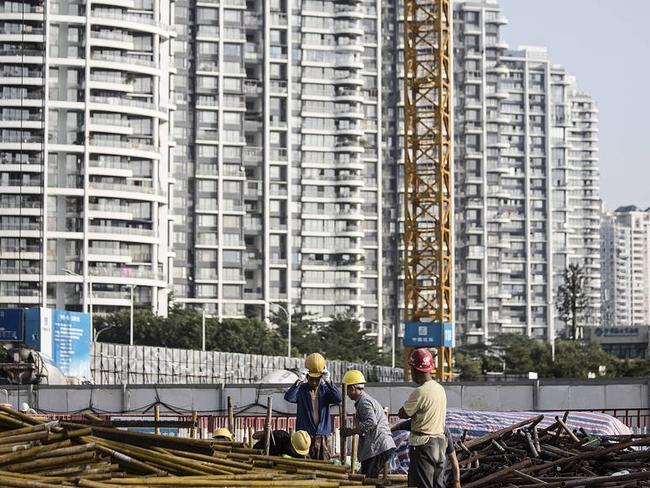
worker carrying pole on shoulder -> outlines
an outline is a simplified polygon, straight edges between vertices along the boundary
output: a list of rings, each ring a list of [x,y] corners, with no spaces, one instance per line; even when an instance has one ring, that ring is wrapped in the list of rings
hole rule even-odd
[[[444,469],[447,440],[445,436],[445,426],[447,403],[446,393],[441,385],[433,379],[431,373],[434,369],[434,359],[430,351],[420,348],[412,351],[409,358],[409,364],[414,382],[419,385],[412,393],[399,411],[399,417],[403,419],[412,419],[409,440],[409,454],[410,462],[408,476],[408,486],[422,488],[444,488]]]
[[[365,378],[361,371],[351,370],[344,375],[343,382],[346,388],[346,394],[355,404],[355,413],[357,424],[356,428],[341,428],[341,435],[345,436],[360,435],[358,457],[361,464],[361,473],[371,478],[378,478],[383,469],[385,464],[391,456],[396,447],[391,433],[388,421],[383,408],[379,402],[365,392]]]
[[[297,404],[296,429],[305,431],[311,436],[311,443],[309,454],[312,459],[329,460],[330,456],[328,444],[328,438],[332,433],[332,423],[330,419],[330,406],[341,404],[341,392],[330,380],[324,357],[318,353],[312,353],[306,359],[306,369],[302,371],[301,377],[294,383],[284,395],[284,399],[288,402]]]

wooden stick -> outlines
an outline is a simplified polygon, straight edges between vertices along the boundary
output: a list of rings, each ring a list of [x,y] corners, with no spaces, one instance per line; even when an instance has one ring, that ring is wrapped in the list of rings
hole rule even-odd
[[[158,423],[159,421],[160,423],[160,405],[161,404],[157,403],[154,406],[154,419],[157,423],[154,431],[155,435],[160,435],[160,427]]]
[[[340,445],[340,460],[342,465],[345,465],[346,463],[347,438],[340,434],[341,430],[346,427],[346,419],[347,415],[346,404],[346,386],[343,382],[342,387],[342,400],[340,406],[340,425],[339,429]]]
[[[265,425],[265,452],[268,457],[270,450],[271,431],[272,411],[272,398],[269,396],[267,399],[267,409]]]
[[[194,410],[192,410],[191,417],[192,422],[192,426],[190,430],[190,438],[194,439],[196,438],[197,428],[198,413]]]
[[[234,439],[235,435],[234,414],[232,399],[229,395],[227,398],[227,427],[230,432],[233,436]]]
[[[352,438],[351,464],[351,474],[355,475],[356,471],[356,460],[358,452],[358,447],[359,437],[356,433]],[[353,429],[357,427],[356,417],[353,421]]]

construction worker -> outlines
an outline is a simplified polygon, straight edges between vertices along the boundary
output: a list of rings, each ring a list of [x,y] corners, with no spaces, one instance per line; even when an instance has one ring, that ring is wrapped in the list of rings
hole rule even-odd
[[[455,445],[452,434],[446,426],[445,431],[445,435],[447,439],[446,459],[444,473],[444,479],[445,487],[450,488],[461,488],[460,475],[460,468],[455,449]],[[397,431],[411,431],[411,419],[393,424],[390,428],[392,432]]]
[[[344,375],[343,382],[345,386],[347,395],[355,404],[356,428],[342,428],[340,432],[342,436],[359,435],[358,459],[361,463],[360,473],[372,478],[378,478],[383,469],[385,464],[390,458],[396,447],[392,436],[386,415],[383,408],[379,402],[365,392],[365,378],[362,372],[357,370],[350,370]]]
[[[419,385],[411,394],[398,414],[401,419],[412,419],[409,439],[409,455],[410,461],[408,475],[408,486],[422,488],[444,488],[444,475],[445,453],[447,446],[447,440],[445,436],[445,423],[447,399],[443,387],[432,378],[431,373],[434,369],[434,359],[431,353],[426,349],[416,349],[411,352],[408,362],[414,382]]]
[[[222,441],[226,441],[230,442],[234,441],[234,437],[230,431],[226,428],[217,428],[213,433],[213,440]]]
[[[288,402],[297,404],[296,429],[305,431],[311,436],[311,442],[309,454],[312,459],[329,460],[330,456],[328,444],[328,438],[332,433],[332,424],[330,418],[330,406],[341,404],[341,392],[330,380],[324,357],[318,353],[311,353],[306,360],[306,369],[302,371],[300,378],[294,383],[284,395],[284,399]]]
[[[304,458],[308,456],[311,445],[311,436],[305,431],[296,431],[291,434],[283,430],[272,430],[270,440],[269,454],[275,456],[286,456],[296,458]],[[253,449],[265,449],[264,431],[256,432],[253,436],[254,439],[259,439],[257,443],[253,445]]]

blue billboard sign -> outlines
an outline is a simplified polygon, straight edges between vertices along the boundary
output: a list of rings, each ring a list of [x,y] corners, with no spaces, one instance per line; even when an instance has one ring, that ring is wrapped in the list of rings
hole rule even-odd
[[[52,346],[53,354],[52,358],[62,372],[69,376],[90,378],[90,326],[89,315],[85,313],[57,310],[52,310]]]
[[[451,347],[455,347],[455,332],[453,323],[425,322],[406,322],[403,341],[404,345],[410,347],[441,347],[439,346]]]
[[[25,342],[30,346],[52,360],[64,375],[82,378],[90,378],[90,324],[89,315],[85,313],[41,308],[27,309],[26,316],[26,334]]]
[[[0,342],[23,342],[23,317],[24,309],[18,308],[0,308]]]

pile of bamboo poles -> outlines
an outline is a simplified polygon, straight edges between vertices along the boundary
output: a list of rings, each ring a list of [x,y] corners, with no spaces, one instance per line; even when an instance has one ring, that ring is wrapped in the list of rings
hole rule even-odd
[[[497,487],[524,487],[529,488],[637,486],[650,486],[650,435],[604,436],[591,436],[582,429],[574,431],[567,426],[568,411],[563,417],[557,416],[554,423],[546,428],[537,428],[544,417],[541,415],[475,439],[460,439],[456,444],[456,450],[461,469],[462,488]]]
[[[367,485],[405,486],[389,480],[370,480],[361,475],[350,474],[346,467],[321,461],[268,456],[241,443],[173,437],[119,430],[109,426],[97,424],[102,420],[88,416],[93,425],[43,419],[25,415],[8,407],[0,406],[0,486],[35,488],[78,486],[91,488],[218,487],[347,487]]]

